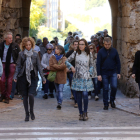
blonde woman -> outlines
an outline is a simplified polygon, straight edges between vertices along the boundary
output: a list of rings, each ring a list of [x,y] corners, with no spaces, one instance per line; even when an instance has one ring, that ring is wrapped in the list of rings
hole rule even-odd
[[[43,84],[47,83],[46,82],[46,80],[43,74],[42,68],[41,66],[40,59],[38,53],[34,51],[35,43],[33,39],[29,37],[25,37],[22,41],[21,47],[22,51],[19,54],[18,60],[17,63],[16,70],[14,76],[14,80],[16,83],[18,78],[19,82],[18,84],[19,88],[19,92],[22,96],[23,98],[23,102],[26,115],[25,120],[25,121],[29,121],[29,117],[31,114],[31,119],[33,120],[35,119],[34,110],[33,111],[34,105],[34,96],[36,92],[37,83],[38,79],[38,71],[39,71],[43,81]],[[30,113],[29,115],[28,103],[28,99],[29,97]]]

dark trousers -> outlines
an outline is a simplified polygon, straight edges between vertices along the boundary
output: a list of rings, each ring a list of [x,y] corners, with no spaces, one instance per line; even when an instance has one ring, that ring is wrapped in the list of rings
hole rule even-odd
[[[15,71],[15,64],[10,64],[9,70],[9,74],[8,78],[6,78],[5,73],[5,65],[3,62],[3,73],[1,79],[0,88],[1,86],[1,95],[6,98],[9,98],[10,94],[11,96],[12,84],[13,78]],[[7,85],[6,83],[7,81]]]
[[[75,105],[77,102],[77,96],[76,92],[78,91],[73,90],[72,91],[74,97]]]
[[[87,113],[88,105],[88,92],[86,91],[76,91],[77,99],[77,101],[80,115],[81,114],[82,114],[84,113],[82,112]],[[83,111],[82,104],[82,98],[83,100],[84,105],[84,109]]]
[[[54,86],[54,82],[51,82],[47,80],[47,77],[49,76],[45,76],[46,80],[46,83],[44,85],[44,93],[48,93],[49,88],[50,89],[50,93],[53,94]]]
[[[111,87],[110,102],[114,102],[116,96],[117,88],[117,74],[115,73],[108,76],[109,75],[102,75],[103,87],[103,101],[105,106],[109,106],[109,101],[108,103],[109,99],[108,97],[109,87],[109,82],[111,86]]]
[[[12,84],[11,97],[14,98],[16,88],[17,84],[17,83],[13,81]]]

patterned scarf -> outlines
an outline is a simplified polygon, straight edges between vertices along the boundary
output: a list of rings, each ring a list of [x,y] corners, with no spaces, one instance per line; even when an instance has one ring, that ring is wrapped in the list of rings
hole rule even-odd
[[[33,66],[32,62],[31,57],[33,55],[33,51],[32,48],[29,52],[26,48],[24,51],[24,53],[26,56],[26,78],[29,83],[29,87],[31,84],[31,73],[29,73],[33,70]]]

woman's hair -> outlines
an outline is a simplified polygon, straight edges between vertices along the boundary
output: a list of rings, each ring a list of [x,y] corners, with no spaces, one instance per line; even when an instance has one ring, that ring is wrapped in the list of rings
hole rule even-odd
[[[97,51],[96,47],[94,43],[91,43],[88,47],[92,46],[94,51],[92,52],[97,53]]]
[[[90,52],[87,41],[84,39],[80,39],[78,44],[81,44],[80,43],[82,40],[84,42],[86,47],[85,46],[85,51],[87,54],[88,56],[90,53]],[[77,49],[77,53],[80,54],[81,54],[81,50],[79,49],[79,45],[78,45]]]
[[[60,54],[65,56],[65,51],[63,46],[59,45],[56,46],[59,51],[60,49]]]
[[[70,44],[69,49],[69,51],[74,50],[73,45],[74,44]]]
[[[93,59],[96,59],[95,53],[96,55],[97,51],[96,47],[94,43],[91,43],[88,47],[92,46],[93,48]]]
[[[31,42],[33,50],[35,46],[35,42],[33,38],[29,37],[24,37],[21,44],[21,50],[24,51],[25,49],[26,44],[29,40]]]

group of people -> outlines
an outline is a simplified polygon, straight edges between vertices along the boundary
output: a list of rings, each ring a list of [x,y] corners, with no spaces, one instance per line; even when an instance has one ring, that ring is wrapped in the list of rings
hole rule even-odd
[[[15,44],[13,41],[13,35],[11,32],[7,32],[4,36],[4,41],[0,45],[0,79],[1,95],[0,102],[4,101],[5,103],[9,103],[9,99],[13,99],[16,87],[18,87],[18,92],[22,95],[25,112],[25,121],[29,121],[29,116],[33,120],[35,119],[34,108],[34,96],[36,95],[36,91],[38,80],[38,71],[42,79],[43,88],[44,92],[43,98],[48,100],[48,96],[55,98],[53,93],[55,90],[57,102],[57,109],[61,110],[63,101],[63,90],[68,78],[70,86],[71,92],[74,99],[74,107],[79,109],[79,119],[84,121],[88,120],[88,116],[87,112],[88,108],[88,101],[91,97],[93,91],[95,94],[95,101],[99,100],[98,94],[100,93],[101,88],[103,88],[103,96],[104,110],[108,110],[109,104],[110,104],[112,108],[116,107],[115,103],[115,99],[117,90],[117,79],[121,78],[120,72],[121,70],[121,66],[119,57],[118,53],[116,49],[112,47],[112,38],[108,35],[108,31],[104,29],[104,36],[99,36],[96,34],[91,36],[91,40],[92,41],[88,42],[84,39],[79,38],[78,34],[70,32],[69,31],[68,36],[65,42],[64,47],[60,45],[57,36],[51,41],[49,42],[47,37],[43,37],[43,43],[41,39],[36,40],[34,37],[26,37],[22,39],[18,33],[16,36]],[[139,68],[138,65],[138,61],[134,63],[133,77],[137,76]],[[111,89],[110,98],[108,94],[109,88],[109,84]]]

